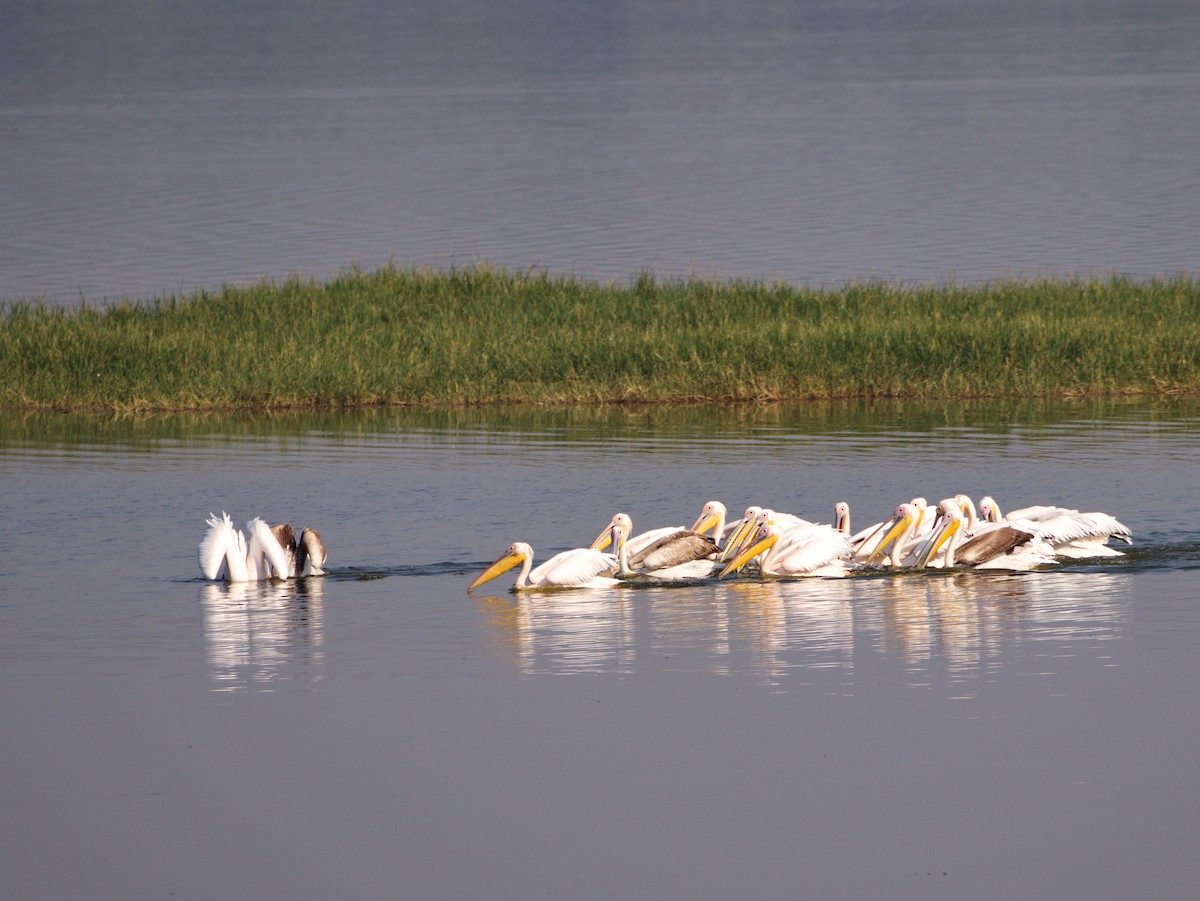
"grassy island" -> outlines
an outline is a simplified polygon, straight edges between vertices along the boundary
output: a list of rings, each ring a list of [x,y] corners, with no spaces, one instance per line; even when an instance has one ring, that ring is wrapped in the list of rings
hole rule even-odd
[[[1007,281],[974,286],[908,286],[874,282],[815,289],[779,283],[660,279],[646,273],[627,283],[603,283],[478,266],[448,271],[398,269],[351,270],[326,282],[294,279],[93,308],[14,302],[0,307],[0,408],[17,409],[153,411],[423,405],[733,402],[864,397],[938,398],[1200,393],[1200,284],[1192,275],[1138,282],[1127,278]]]

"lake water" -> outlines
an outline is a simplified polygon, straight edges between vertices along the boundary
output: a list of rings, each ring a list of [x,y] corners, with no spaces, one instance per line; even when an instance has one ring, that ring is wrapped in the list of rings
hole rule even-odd
[[[141,418],[0,414],[0,807],[0,894],[5,897],[504,898],[1188,898],[1200,881],[1196,805],[1200,416],[1196,402],[1101,401],[542,412],[476,411]],[[1195,273],[1200,185],[1200,6],[1186,0],[1078,2],[599,3],[451,1],[427,4],[139,0],[14,0],[0,9],[0,297],[95,302],[298,274],[323,277],[350,266],[493,263],[608,280],[655,272],[831,283],[864,278],[977,281],[1016,275]],[[622,508],[642,527],[691,522],[705,500],[763,504],[826,519],[846,499],[861,526],[918,493],[933,499],[961,490],[1013,507],[1041,499],[1116,513],[1136,534],[1128,557],[1023,575],[883,576],[819,582],[730,582],[523,598],[499,580],[468,596],[469,581],[516,538],[545,554],[588,541]],[[332,551],[327,578],[230,588],[199,582],[194,552],[208,512],[317,526]]]
[[[1200,171],[1200,6],[1190,0],[1105,0],[1087,3],[882,0],[610,3],[452,0],[432,4],[255,0],[12,0],[0,14],[0,298],[41,297],[57,303],[151,296],[293,273],[325,278],[353,263],[447,267],[481,261],[599,279],[628,279],[646,267],[665,275],[762,278],[821,284],[868,278],[977,281],[1011,276],[1127,273],[1139,277],[1196,271]]]
[[[1200,408],[1195,401],[1106,401],[535,412],[366,412],[265,417],[102,418],[1,414],[0,734],[0,892],[6,897],[513,898],[614,897],[1185,898],[1198,883],[1196,757],[1198,743]],[[469,581],[517,538],[544,554],[587,542],[622,508],[642,527],[690,522],[709,498],[739,510],[753,502],[829,520],[835,500],[848,500],[861,526],[917,493],[936,499],[959,490],[1012,507],[1043,500],[1116,513],[1136,535],[1127,557],[1028,574],[897,575],[801,582],[731,582],[518,598],[508,576],[469,596]],[[195,552],[209,510],[319,527],[330,549],[330,575],[301,582],[228,588],[199,582]]]

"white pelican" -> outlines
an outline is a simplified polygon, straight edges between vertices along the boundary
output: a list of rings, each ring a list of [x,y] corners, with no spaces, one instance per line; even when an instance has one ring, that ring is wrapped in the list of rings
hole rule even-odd
[[[741,521],[721,554],[721,560],[726,561],[740,554],[745,548],[759,540],[759,532],[766,525],[775,525],[780,533],[799,534],[807,529],[829,529],[834,527],[813,523],[791,514],[780,513],[770,508],[751,507],[747,511],[747,516],[753,509],[759,512],[751,519]]]
[[[711,532],[713,538],[719,543],[729,535],[735,529],[737,524],[727,522],[727,508],[721,501],[711,500],[704,505],[699,516],[692,526],[690,530],[703,534]]]
[[[838,529],[849,536],[853,549],[853,561],[864,562],[874,559],[887,543],[882,540],[889,527],[896,523],[896,516],[881,521],[854,534],[850,534],[850,508],[847,502],[842,501],[835,504],[835,522]],[[916,515],[912,524],[910,538],[925,534],[932,528],[932,517],[927,517],[927,500],[923,497],[915,497],[909,502],[916,510]]]
[[[762,554],[759,564],[761,574],[771,576],[814,576],[843,577],[852,568],[847,559],[852,550],[849,538],[836,528],[826,525],[797,526],[782,531],[777,524],[768,522],[759,528],[755,541],[736,554],[720,572],[721,577],[742,567],[750,560]]]
[[[909,502],[898,505],[893,516],[882,525],[887,530],[866,557],[864,563],[871,564],[890,546],[891,550],[885,559],[890,566],[898,568],[914,566],[922,543],[916,532],[923,513],[918,505]],[[861,547],[854,558],[863,555],[865,548]]]
[[[633,536],[632,518],[626,513],[620,512],[613,516],[611,520],[590,546],[591,549],[602,551],[608,548],[612,542],[612,530],[614,526],[621,526],[626,542],[630,547],[632,553],[637,553],[646,547],[663,538],[687,530],[682,526],[659,527]]]
[[[622,583],[609,575],[617,571],[618,563],[616,556],[591,548],[577,548],[556,554],[534,569],[533,564],[533,549],[526,542],[513,542],[504,553],[471,583],[468,592],[520,564],[521,568],[513,589],[520,590],[552,588],[611,587]],[[620,526],[612,526],[613,531],[619,530]]]
[[[776,511],[772,509],[753,505],[747,508],[742,519],[733,529],[719,557],[724,561],[729,559],[756,539],[757,534],[763,525],[770,523],[776,525],[782,532],[793,528],[818,525],[795,515]]]
[[[752,529],[757,528],[756,520],[762,508],[756,505],[751,505],[746,509],[742,518],[734,527],[720,554],[720,560],[724,561],[729,559],[737,547],[743,544],[750,534]]]
[[[927,542],[920,555],[916,565],[924,566],[941,551],[944,555],[939,563],[942,568],[966,567],[980,569],[1027,570],[1056,563],[1053,548],[1042,540],[1034,524],[1028,523],[993,524],[991,528],[983,527],[969,540],[962,542],[967,520],[957,503],[951,503],[944,512],[944,522],[937,533]],[[939,504],[939,515],[944,511]]]
[[[992,497],[986,496],[980,500],[979,514],[987,522],[1000,523],[1016,520],[1031,521],[1039,527],[1043,539],[1052,545],[1057,556],[1078,559],[1106,556],[1123,556],[1122,552],[1107,545],[1109,539],[1119,540],[1127,544],[1132,544],[1132,534],[1128,527],[1109,514],[1100,512],[1083,513],[1078,510],[1054,506],[1034,506],[1011,511],[1006,518]]]
[[[699,516],[690,528],[668,527],[651,530],[632,538],[632,518],[624,512],[616,514],[590,547],[596,550],[604,550],[612,543],[613,528],[620,526],[623,542],[629,549],[631,564],[635,569],[665,567],[698,559],[716,551],[715,543],[726,531],[726,506],[719,501],[709,501],[704,506]],[[647,563],[643,558],[652,553],[655,559]],[[714,537],[708,538],[706,533],[712,531]]]
[[[234,527],[229,515],[223,512],[221,519],[211,513],[207,521],[208,528],[198,547],[198,561],[203,578],[212,581],[243,582],[323,574],[322,566],[326,558],[326,552],[318,532],[312,529],[303,529],[298,543],[290,523],[272,528],[257,516],[246,524],[249,538]]]
[[[840,501],[835,504],[835,528],[847,536],[854,550],[856,559],[864,559],[874,546],[867,544],[868,539],[876,535],[882,535],[882,530],[889,520],[884,520],[854,534],[851,533],[850,504],[844,501]]]

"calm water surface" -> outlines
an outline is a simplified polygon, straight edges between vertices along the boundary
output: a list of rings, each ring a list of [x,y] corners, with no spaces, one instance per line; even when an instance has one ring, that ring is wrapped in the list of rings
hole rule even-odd
[[[645,267],[667,274],[784,279],[817,284],[867,278],[933,281],[1123,272],[1139,277],[1196,271],[1200,173],[1200,6],[1190,0],[1100,0],[1092,2],[901,0],[567,3],[556,0],[445,0],[436,4],[303,0],[10,0],[0,13],[0,298],[43,297],[59,304],[166,293],[295,273],[325,278],[354,262],[444,267],[476,261],[625,280]]]
[[[3,555],[0,559],[1,885],[5,897],[743,897],[1070,898],[1189,897],[1200,875],[1195,849],[1200,617],[1195,588],[1200,561],[1200,410],[1194,402],[831,407],[680,411],[373,413],[262,418],[104,419],[7,415],[0,419]],[[618,508],[644,526],[688,523],[711,497],[738,509],[756,501],[829,519],[835,500],[848,500],[860,525],[882,517],[900,500],[963,490],[1014,506],[1043,499],[1117,513],[1137,537],[1128,557],[1030,574],[883,576],[836,581],[723,583],[518,597],[500,580],[469,596],[468,582],[516,538],[545,553],[588,542]],[[210,509],[318,526],[331,549],[330,576],[283,585],[217,586],[196,579],[195,547]]]

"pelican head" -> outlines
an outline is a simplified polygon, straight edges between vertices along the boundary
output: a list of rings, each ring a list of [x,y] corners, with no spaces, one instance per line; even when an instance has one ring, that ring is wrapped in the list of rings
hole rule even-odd
[[[835,526],[836,530],[846,535],[850,535],[850,508],[848,502],[840,501],[835,504]]]
[[[995,500],[990,496],[985,496],[980,500],[979,507],[979,516],[985,521],[994,523],[998,522],[1003,518],[999,507]]]
[[[876,546],[865,562],[869,564],[875,560],[892,541],[900,537],[914,525],[919,516],[919,509],[911,503],[904,503],[897,507],[892,518],[884,526],[891,526],[889,530]]]
[[[613,526],[620,525],[622,529],[622,544],[632,533],[633,527],[631,517],[622,511],[613,516],[611,521],[590,545],[590,549],[604,551],[612,542]]]
[[[935,520],[935,524],[942,520],[954,518],[956,516],[964,516],[963,512],[956,498],[946,498],[938,502],[936,509],[937,511]]]
[[[702,534],[711,529],[718,533],[715,537],[719,540],[721,536],[719,532],[723,527],[728,512],[725,506],[721,501],[713,500],[706,503],[703,507],[700,515],[691,527],[691,531]]]
[[[944,501],[938,504],[938,519],[946,520],[940,531],[931,536],[918,558],[915,566],[923,569],[937,553],[964,524],[965,518],[961,510],[955,501],[951,500],[947,508],[943,508]]]
[[[297,545],[296,556],[296,574],[304,576],[313,575],[321,575],[325,573],[323,567],[327,557],[327,552],[320,535],[315,529],[307,528],[302,529]]]
[[[505,553],[495,561],[471,583],[468,589],[470,591],[487,582],[501,575],[516,566],[532,559],[533,553],[531,546],[524,542],[515,542],[510,545]]]
[[[724,561],[730,558],[738,547],[748,538],[756,524],[757,518],[762,511],[761,507],[753,505],[747,508],[740,522],[728,539],[718,559]]]

